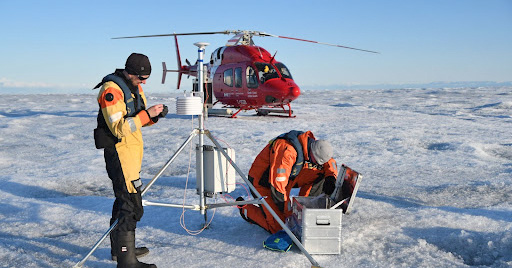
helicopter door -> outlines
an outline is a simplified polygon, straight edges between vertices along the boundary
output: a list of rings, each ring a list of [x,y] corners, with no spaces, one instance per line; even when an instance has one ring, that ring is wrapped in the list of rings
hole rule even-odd
[[[234,86],[237,88],[242,88],[242,68],[240,67],[236,67],[234,71],[235,71],[234,80]]]
[[[247,101],[249,105],[253,105],[257,104],[258,92],[257,88],[259,84],[258,81],[255,70],[252,66],[247,66],[246,69],[246,79]]]
[[[258,86],[258,81],[255,70],[254,69],[252,66],[248,66],[246,69],[246,79],[247,87],[250,88],[257,88]]]

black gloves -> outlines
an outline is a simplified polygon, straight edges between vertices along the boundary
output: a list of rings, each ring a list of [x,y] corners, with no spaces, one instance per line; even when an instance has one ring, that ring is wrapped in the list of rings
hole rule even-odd
[[[168,107],[165,105],[163,105],[163,109],[161,113],[156,116],[151,118],[151,119],[153,123],[157,123],[159,118],[162,118],[166,116],[168,112]],[[149,116],[149,113],[148,114]]]
[[[162,118],[166,116],[168,112],[168,107],[165,105],[163,105],[163,111],[158,115],[157,116],[158,118]]]
[[[325,178],[323,186],[323,192],[328,195],[330,195],[334,192],[335,188],[336,180],[333,176],[330,176]]]

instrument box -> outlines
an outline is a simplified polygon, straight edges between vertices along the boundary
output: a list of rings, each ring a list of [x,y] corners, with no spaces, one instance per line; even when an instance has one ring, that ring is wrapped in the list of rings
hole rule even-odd
[[[339,254],[341,251],[341,225],[343,209],[329,209],[329,205],[330,201],[329,197],[320,198],[312,197],[293,197],[292,205],[293,215],[287,218],[287,225],[295,235],[299,239],[306,250],[311,254]]]
[[[343,214],[348,214],[352,207],[362,176],[357,172],[344,165],[343,166],[337,181],[335,191],[329,196],[324,195],[313,197],[292,197],[292,215],[286,218],[286,222],[287,226],[301,242],[305,249],[311,254],[341,254],[341,241],[342,219]]]
[[[229,163],[226,157],[220,152],[219,148],[209,145],[203,145],[203,164],[204,186],[204,190],[207,196],[211,197],[216,193],[229,193],[235,190],[236,184],[236,175],[235,170]],[[227,153],[231,160],[235,162],[235,151],[230,148],[223,148]],[[196,146],[196,163],[200,162],[199,146]],[[198,195],[199,191],[200,179],[198,175],[196,179]],[[196,166],[196,171],[199,175],[199,166]]]

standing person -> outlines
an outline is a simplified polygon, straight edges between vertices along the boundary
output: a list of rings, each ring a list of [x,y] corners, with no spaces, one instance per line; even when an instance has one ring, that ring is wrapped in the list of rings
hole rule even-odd
[[[289,209],[290,195],[292,188],[300,188],[299,196],[315,196],[325,193],[329,195],[334,191],[337,174],[336,161],[332,158],[333,150],[329,142],[316,139],[311,131],[303,132],[293,130],[275,138],[258,154],[249,171],[249,180],[262,196],[267,196],[266,201],[283,222],[292,213]],[[272,234],[283,229],[264,206],[247,205],[239,210],[243,219],[251,223],[258,225]],[[237,201],[244,200],[240,196]]]
[[[115,197],[110,224],[119,219],[117,227],[111,233],[111,249],[112,259],[118,262],[117,267],[129,268],[156,267],[155,265],[139,262],[137,258],[149,254],[147,247],[135,248],[135,233],[136,225],[143,215],[143,210],[141,194],[142,183],[139,176],[143,155],[143,143],[141,127],[151,125],[157,122],[159,117],[164,117],[167,112],[167,107],[163,103],[146,108],[147,100],[140,84],[145,84],[151,73],[151,66],[148,57],[142,54],[132,53],[126,60],[125,69],[116,69],[114,73],[106,76],[95,88],[101,88],[97,98],[100,107],[97,119],[98,125],[94,132],[95,141],[97,149],[104,148],[104,155],[108,176],[112,181]]]

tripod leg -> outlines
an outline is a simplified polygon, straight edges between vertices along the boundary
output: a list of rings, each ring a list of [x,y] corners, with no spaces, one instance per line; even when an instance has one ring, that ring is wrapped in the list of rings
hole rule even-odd
[[[247,177],[241,170],[232,160],[227,153],[218,142],[211,134],[209,131],[205,131],[207,135],[214,144],[218,147],[220,152],[224,155],[229,162],[235,169],[249,187],[262,202],[262,203],[268,210],[274,218],[293,241],[306,256],[310,261],[313,266],[321,267],[320,266],[307,251],[300,242],[275,212],[266,201],[259,193],[256,189],[250,182]]]
[[[112,223],[112,224],[105,234],[100,238],[85,257],[79,262],[73,266],[73,268],[77,267],[82,267],[82,266],[85,262],[99,246],[110,234],[117,226],[119,219],[116,219],[114,223]]]
[[[210,224],[209,225],[208,219],[207,212],[205,209],[204,218],[205,222],[204,224],[204,228],[207,229],[208,229]]]

